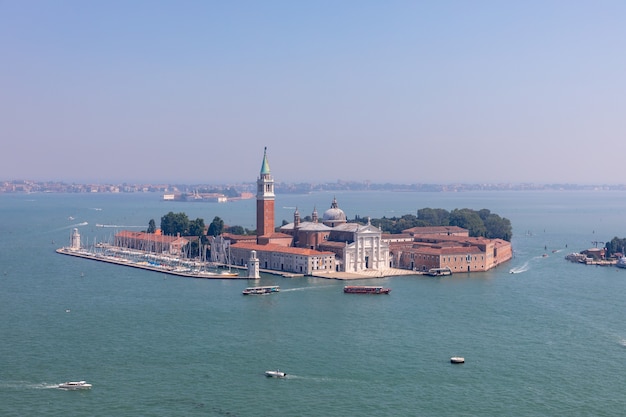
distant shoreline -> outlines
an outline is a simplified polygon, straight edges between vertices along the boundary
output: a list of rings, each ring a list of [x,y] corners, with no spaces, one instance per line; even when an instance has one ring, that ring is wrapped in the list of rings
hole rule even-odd
[[[279,194],[309,194],[313,192],[346,192],[350,191],[365,192],[369,191],[378,192],[382,191],[397,192],[459,192],[482,191],[626,191],[626,184],[579,184],[557,183],[546,184],[532,183],[459,183],[437,184],[417,183],[411,184],[373,183],[365,181],[356,181],[350,182],[339,181],[330,183],[295,183],[275,182],[275,192]],[[74,183],[54,181],[8,180],[0,182],[0,194],[57,193],[153,193],[168,194],[177,193],[182,194],[215,193],[222,194],[230,200],[241,198],[241,194],[256,192],[256,183],[220,184],[165,184],[135,183]]]

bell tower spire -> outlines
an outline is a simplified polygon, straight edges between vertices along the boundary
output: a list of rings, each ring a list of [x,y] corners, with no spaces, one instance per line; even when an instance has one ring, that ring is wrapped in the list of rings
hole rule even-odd
[[[274,206],[275,202],[274,185],[274,181],[271,175],[269,164],[267,158],[267,147],[265,147],[263,159],[259,176],[257,180],[257,243],[268,243],[270,234],[274,233],[275,210]]]

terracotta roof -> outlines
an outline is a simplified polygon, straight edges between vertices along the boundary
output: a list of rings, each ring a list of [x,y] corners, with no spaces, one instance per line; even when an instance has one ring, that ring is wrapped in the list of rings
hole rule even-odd
[[[468,230],[457,226],[428,226],[422,227],[418,226],[418,227],[409,228],[402,231],[403,233],[422,234],[436,234],[459,233],[463,233],[468,232]]]
[[[420,234],[415,234],[414,236],[415,240],[422,239],[427,242],[435,242],[439,244],[446,242],[455,242],[461,244],[473,245],[480,244],[487,244],[494,241],[494,239],[490,239],[483,237],[473,237],[463,236],[443,235]]]
[[[382,239],[393,239],[404,238],[402,239],[411,238],[412,236],[414,236],[409,233],[382,233]]]
[[[116,237],[123,238],[139,240],[145,240],[154,242],[167,243],[171,243],[177,241],[181,239],[187,241],[188,239],[176,236],[159,235],[150,233],[123,230],[115,234]]]
[[[346,242],[339,242],[331,241],[327,241],[319,244],[319,247],[326,247],[343,248],[347,246]]]
[[[269,235],[263,235],[263,237],[268,237],[271,239],[288,238],[292,238],[292,236],[291,235],[279,232],[274,232]]]
[[[306,256],[311,256],[334,255],[334,253],[326,251],[318,251],[310,249],[304,248],[291,247],[287,247],[276,244],[271,244],[259,245],[254,243],[242,242],[232,244],[232,248],[237,248],[267,252],[272,252],[293,254],[297,255]]]
[[[225,239],[230,240],[234,242],[245,241],[252,241],[256,242],[257,237],[255,236],[257,235],[240,235],[228,233],[223,233],[222,236]]]
[[[479,248],[475,246],[463,247],[458,246],[452,247],[447,247],[422,246],[414,248],[413,252],[417,254],[438,255],[457,255],[474,254],[478,254],[483,253]]]

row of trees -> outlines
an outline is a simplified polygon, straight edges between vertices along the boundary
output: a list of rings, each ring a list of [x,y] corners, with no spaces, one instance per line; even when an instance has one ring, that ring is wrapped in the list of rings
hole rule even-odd
[[[216,236],[222,233],[225,227],[223,220],[216,216],[208,227],[208,231],[205,233],[206,228],[204,219],[198,218],[191,221],[185,213],[176,213],[170,212],[161,217],[160,228],[163,235],[176,236],[176,235],[205,237],[206,236]],[[156,224],[154,219],[150,219],[146,233],[156,233]]]
[[[371,223],[376,226],[386,233],[400,233],[404,230],[415,227],[434,226],[456,226],[468,229],[469,235],[475,237],[498,238],[510,241],[512,237],[512,227],[509,220],[491,212],[487,209],[482,209],[478,211],[466,208],[449,211],[439,208],[424,208],[417,211],[417,216],[411,214],[407,214],[400,217],[396,217],[376,219],[371,219]],[[355,221],[361,223],[365,223],[362,218],[356,216]]]
[[[204,219],[198,217],[194,220],[190,220],[186,214],[181,212],[177,213],[170,212],[161,217],[160,228],[163,235],[176,236],[198,237],[197,241],[192,241],[190,251],[193,257],[199,255],[199,244],[206,245],[208,241],[208,236],[217,236],[225,232],[241,235],[252,234],[256,234],[255,230],[246,229],[241,226],[237,226],[227,227],[224,222],[220,217],[216,216],[210,224],[206,227]],[[150,219],[146,233],[155,233],[157,229],[155,219]]]
[[[216,236],[222,233],[224,229],[224,224],[223,220],[216,216],[208,227],[208,231],[205,233],[206,228],[204,219],[198,218],[191,221],[185,213],[176,213],[171,212],[161,217],[160,228],[163,235],[172,236],[176,236],[197,237],[197,240],[192,240],[188,251],[191,256],[199,256],[201,246],[205,246],[208,242],[207,236]],[[148,224],[147,233],[155,233],[157,228],[155,220],[151,219]]]
[[[240,235],[252,235],[257,232],[254,230],[250,230],[241,226],[226,226],[221,218],[216,216],[207,228],[204,219],[198,218],[191,221],[185,213],[176,213],[171,212],[161,217],[160,228],[163,235],[175,236],[179,234],[182,236],[196,236],[200,237],[209,236],[217,236],[225,232]],[[155,219],[150,219],[146,233],[155,233],[157,229]]]

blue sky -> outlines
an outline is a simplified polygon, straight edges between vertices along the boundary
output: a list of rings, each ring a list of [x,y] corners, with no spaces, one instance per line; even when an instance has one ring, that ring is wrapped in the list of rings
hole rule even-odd
[[[626,4],[622,1],[272,1],[126,1],[0,0],[0,180],[21,179],[74,181],[224,183],[256,180],[265,145],[274,178],[282,182],[347,180],[402,183],[511,182],[625,183],[621,170],[626,150]]]

